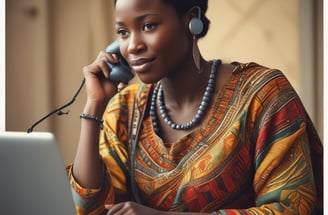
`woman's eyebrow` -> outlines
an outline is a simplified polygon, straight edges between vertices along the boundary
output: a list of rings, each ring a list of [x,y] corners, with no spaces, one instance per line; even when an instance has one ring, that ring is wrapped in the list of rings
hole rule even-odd
[[[154,13],[150,13],[148,14],[144,14],[136,17],[135,19],[138,21],[144,20],[146,18],[150,16],[158,16],[161,14]],[[124,22],[118,20],[117,22],[116,20],[116,24],[119,25],[124,25]]]

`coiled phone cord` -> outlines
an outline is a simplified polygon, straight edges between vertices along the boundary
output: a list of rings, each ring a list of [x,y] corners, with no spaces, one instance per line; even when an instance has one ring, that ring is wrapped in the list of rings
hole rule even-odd
[[[36,126],[46,119],[52,115],[56,113],[56,114],[60,116],[69,113],[69,111],[63,112],[63,109],[71,105],[75,102],[76,98],[79,94],[85,83],[85,79],[84,77],[78,89],[71,100],[67,103],[61,106],[50,112],[39,120],[34,123],[31,127],[27,129],[27,133],[31,133]]]

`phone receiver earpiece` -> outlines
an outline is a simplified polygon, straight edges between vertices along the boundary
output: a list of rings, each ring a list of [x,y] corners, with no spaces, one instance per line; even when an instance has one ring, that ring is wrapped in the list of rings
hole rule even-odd
[[[106,52],[108,52],[112,54],[117,54],[120,61],[120,63],[114,64],[107,61],[107,64],[111,70],[109,79],[117,84],[122,82],[123,83],[128,83],[134,76],[135,75],[131,72],[127,62],[126,61],[122,56],[120,52],[119,44],[119,40],[117,39],[106,48]]]

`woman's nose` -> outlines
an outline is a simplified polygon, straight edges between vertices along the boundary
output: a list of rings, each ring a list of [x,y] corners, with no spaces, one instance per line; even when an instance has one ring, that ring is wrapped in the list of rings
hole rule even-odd
[[[131,35],[129,39],[128,50],[128,52],[134,54],[138,53],[145,48],[145,44],[141,36],[137,35]]]

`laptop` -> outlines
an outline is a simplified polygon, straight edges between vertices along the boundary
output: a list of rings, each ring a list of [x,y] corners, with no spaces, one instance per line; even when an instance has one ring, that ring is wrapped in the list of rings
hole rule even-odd
[[[63,161],[55,138],[52,133],[44,132],[34,132],[30,133],[9,131],[0,132],[0,213],[8,215],[28,214],[39,215],[76,215],[76,211],[74,205],[68,179]]]

